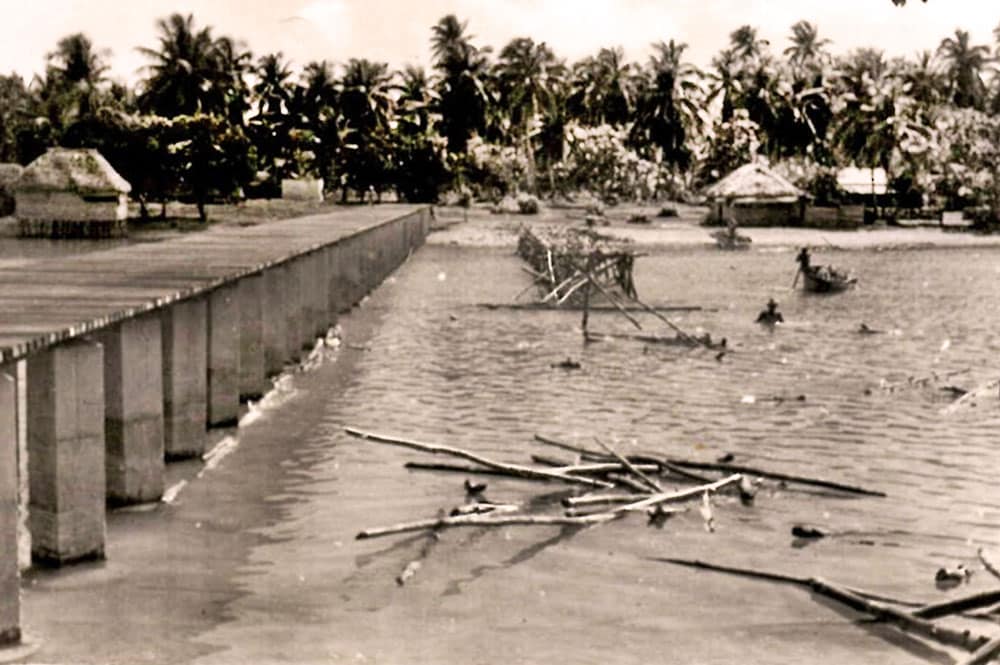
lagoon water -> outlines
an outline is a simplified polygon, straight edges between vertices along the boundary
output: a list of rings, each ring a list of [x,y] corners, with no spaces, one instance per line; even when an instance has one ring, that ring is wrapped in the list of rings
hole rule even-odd
[[[944,651],[857,618],[796,588],[681,569],[655,559],[673,555],[828,579],[923,603],[992,586],[975,558],[978,546],[1000,552],[999,444],[1000,400],[994,395],[948,416],[941,411],[953,399],[944,386],[973,387],[998,378],[1000,249],[818,252],[815,258],[858,273],[859,288],[834,297],[808,296],[792,289],[794,247],[727,253],[702,248],[658,251],[636,262],[639,295],[651,303],[697,304],[706,310],[669,315],[682,327],[726,337],[731,349],[720,361],[710,352],[616,340],[582,346],[578,313],[490,310],[476,304],[509,302],[528,282],[511,250],[431,245],[421,250],[343,323],[345,344],[321,368],[291,377],[252,423],[241,429],[236,451],[157,512],[112,517],[108,563],[74,575],[88,594],[150,595],[123,608],[108,600],[61,621],[113,621],[137,629],[135,639],[116,634],[117,648],[76,649],[69,638],[54,638],[40,655],[82,662],[497,663],[948,662]],[[527,462],[530,454],[567,455],[531,442],[536,431],[594,448],[596,436],[625,454],[640,451],[709,461],[730,452],[735,462],[883,490],[887,498],[850,497],[765,483],[751,508],[725,496],[715,500],[716,532],[707,533],[696,510],[653,528],[640,515],[588,530],[542,528],[466,529],[355,542],[358,529],[432,516],[463,502],[462,475],[405,470],[402,463],[428,456],[346,437],[343,425],[467,448],[498,459]],[[72,598],[72,575],[41,576],[25,598],[29,624],[53,635],[67,627],[42,615]],[[524,501],[545,510],[572,489],[488,477],[490,499]],[[955,590],[935,587],[935,571],[962,563],[980,571]],[[778,299],[787,324],[771,331],[752,322],[769,297]],[[629,332],[630,325],[616,314],[592,314],[593,331]],[[815,543],[790,536],[794,524],[811,524],[833,534]],[[173,565],[175,593],[144,571]],[[395,579],[413,560],[421,563],[404,587]],[[577,372],[552,367],[568,356],[583,363]],[[861,322],[885,334],[859,335]],[[926,386],[907,379],[935,376]],[[650,331],[663,328],[646,316]]]

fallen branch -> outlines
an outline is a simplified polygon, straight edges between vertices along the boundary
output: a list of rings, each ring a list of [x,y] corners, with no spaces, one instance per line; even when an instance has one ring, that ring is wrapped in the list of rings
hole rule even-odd
[[[349,435],[372,441],[405,447],[433,454],[445,454],[469,460],[490,468],[505,471],[520,477],[537,479],[554,480],[568,483],[607,488],[614,487],[610,483],[583,477],[570,475],[518,465],[499,462],[460,449],[447,446],[423,443],[411,440],[387,436],[346,427],[343,430]]]
[[[519,525],[528,526],[586,526],[603,523],[616,519],[618,515],[607,513],[600,513],[593,515],[575,517],[524,515],[507,515],[495,517],[482,517],[478,515],[472,515],[452,517],[441,517],[363,530],[357,534],[356,539],[367,539],[414,531],[462,527],[490,527]]]
[[[985,569],[995,577],[1000,578],[1000,565],[992,561],[987,555],[984,548],[979,547],[977,554]]]
[[[676,459],[668,459],[669,463],[679,467],[700,469],[760,476],[783,481],[838,490],[843,492],[874,496],[884,497],[887,495],[882,492],[825,480],[772,472],[750,467],[725,463],[715,463],[699,462]]]
[[[933,619],[970,610],[993,605],[1000,602],[1000,590],[991,590],[937,603],[925,605],[913,611],[913,616],[928,619]]]
[[[611,455],[616,459],[630,472],[637,477],[652,491],[662,493],[663,489],[659,484],[634,465],[625,457],[621,455],[610,446],[602,441],[595,438],[596,442]]]
[[[1000,384],[1000,380],[994,380],[969,391],[941,410],[942,415],[949,415],[955,413],[962,405],[979,397],[984,397],[997,388]]]
[[[959,647],[971,651],[978,649],[989,643],[990,639],[985,636],[972,634],[968,631],[960,631],[937,625],[930,621],[916,617],[909,613],[890,607],[883,603],[866,599],[858,592],[815,577],[806,578],[755,570],[717,565],[695,560],[668,558],[655,558],[654,560],[695,568],[787,583],[808,587],[816,593],[835,600],[855,610],[894,624],[903,630],[915,633],[943,644]]]
[[[655,494],[647,498],[615,508],[610,512],[619,513],[643,510],[665,502],[678,501],[717,491],[729,485],[739,485],[743,476],[737,473],[715,482],[675,492]]]
[[[634,491],[644,495],[650,495],[650,488],[645,484],[636,480],[631,476],[617,473],[609,473],[606,475],[607,479],[617,484],[626,486]]]
[[[1000,653],[1000,635],[990,640],[972,653],[969,658],[958,664],[960,665],[983,665],[995,659]]]
[[[523,478],[520,474],[498,469],[478,467],[469,465],[442,463],[430,463],[409,461],[404,464],[404,468],[412,470],[453,472],[467,474],[487,475],[504,477]]]

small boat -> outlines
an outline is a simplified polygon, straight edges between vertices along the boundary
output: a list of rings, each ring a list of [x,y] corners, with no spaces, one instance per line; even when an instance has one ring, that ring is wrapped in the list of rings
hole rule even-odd
[[[796,282],[800,274],[803,278],[803,287],[805,291],[816,293],[836,293],[844,291],[853,286],[857,283],[857,278],[837,270],[831,266],[820,266],[812,264],[808,248],[803,247],[796,258],[799,265],[799,270],[796,274]]]
[[[849,289],[857,283],[857,278],[837,271],[831,267],[819,266],[810,266],[802,269],[803,287],[805,291],[816,293],[837,293]]]

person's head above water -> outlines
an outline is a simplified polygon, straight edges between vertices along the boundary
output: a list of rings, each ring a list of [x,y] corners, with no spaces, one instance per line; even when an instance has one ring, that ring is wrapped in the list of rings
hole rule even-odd
[[[767,308],[769,311],[773,311],[777,309],[778,303],[772,298],[770,298],[767,304]]]

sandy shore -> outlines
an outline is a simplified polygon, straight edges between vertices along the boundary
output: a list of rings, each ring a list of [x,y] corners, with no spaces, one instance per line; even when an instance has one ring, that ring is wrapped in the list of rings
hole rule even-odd
[[[739,230],[752,239],[752,248],[787,248],[805,246],[830,249],[892,249],[994,247],[1000,246],[1000,236],[925,226],[907,227],[877,225],[846,231],[780,227],[749,228]],[[578,209],[545,209],[538,215],[491,214],[487,207],[477,206],[468,210],[452,207],[436,207],[439,230],[428,239],[430,243],[483,247],[515,246],[520,226],[585,226],[585,213]],[[629,240],[648,248],[677,248],[714,247],[715,243],[709,234],[713,229],[700,225],[707,209],[694,206],[678,205],[678,217],[658,218],[656,208],[622,205],[608,210],[606,214],[608,224],[595,227],[602,233]],[[628,224],[627,219],[634,214],[645,214],[652,222],[647,225]]]

